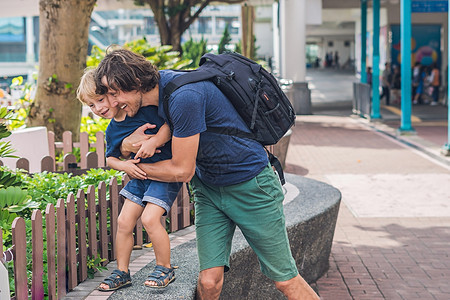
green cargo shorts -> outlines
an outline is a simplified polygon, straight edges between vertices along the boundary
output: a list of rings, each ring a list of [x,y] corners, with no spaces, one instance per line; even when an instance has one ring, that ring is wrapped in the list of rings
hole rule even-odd
[[[222,187],[208,185],[200,181],[195,175],[191,182],[193,188],[195,204],[195,219],[198,253],[201,271],[209,268],[223,266],[228,270],[232,239],[236,226],[239,227],[249,244],[256,254],[259,260],[262,273],[274,281],[285,281],[294,277],[299,273],[291,253],[285,225],[285,219],[283,211],[283,203],[284,195],[279,181],[271,167],[267,166],[263,171],[251,180],[238,184]]]

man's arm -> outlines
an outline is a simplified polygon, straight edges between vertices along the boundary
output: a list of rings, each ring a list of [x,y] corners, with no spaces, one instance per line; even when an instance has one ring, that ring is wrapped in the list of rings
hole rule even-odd
[[[157,148],[161,147],[171,139],[171,131],[169,126],[165,123],[163,124],[155,135],[149,139],[133,144],[136,146],[141,146],[135,156],[137,158],[145,158],[152,157],[156,153],[161,152]]]
[[[173,137],[172,140],[172,159],[149,164],[137,164],[144,171],[149,179],[166,182],[189,182],[195,173],[196,159],[198,150],[200,133],[192,136],[183,138]]]
[[[135,153],[139,151],[140,146],[136,146],[137,143],[147,140],[154,135],[149,135],[145,134],[145,130],[156,127],[155,125],[148,123],[141,126],[134,132],[123,140],[120,147],[120,150],[122,154],[122,157],[127,158],[129,157],[131,153]]]

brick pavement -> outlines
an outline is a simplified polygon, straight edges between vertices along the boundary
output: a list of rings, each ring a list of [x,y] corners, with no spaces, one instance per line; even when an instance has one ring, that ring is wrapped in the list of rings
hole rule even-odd
[[[448,210],[450,203],[450,168],[446,165],[430,159],[421,153],[369,128],[363,124],[348,117],[312,116],[299,116],[291,141],[287,157],[287,171],[330,183],[340,188],[343,195],[330,260],[330,270],[314,285],[323,300],[362,299],[450,299],[450,246],[450,214]],[[396,182],[383,181],[381,187],[374,182],[364,180],[345,182],[347,180],[384,177]],[[420,177],[429,178],[437,184],[429,192]],[[405,191],[410,193],[405,203],[401,198]],[[419,205],[425,205],[418,211],[410,208]],[[358,206],[362,202],[366,205]]]

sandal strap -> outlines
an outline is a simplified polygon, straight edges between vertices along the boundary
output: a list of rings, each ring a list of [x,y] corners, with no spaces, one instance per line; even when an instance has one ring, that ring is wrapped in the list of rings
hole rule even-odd
[[[158,285],[156,286],[161,286],[165,284],[165,280],[167,279],[171,280],[174,275],[174,268],[167,268],[163,266],[158,265],[154,268],[153,272],[148,275],[147,280],[148,281],[153,281]]]
[[[130,274],[126,272],[115,269],[110,276],[107,277],[101,282],[109,286],[109,288],[115,287],[119,285],[117,284],[125,283],[131,280]]]

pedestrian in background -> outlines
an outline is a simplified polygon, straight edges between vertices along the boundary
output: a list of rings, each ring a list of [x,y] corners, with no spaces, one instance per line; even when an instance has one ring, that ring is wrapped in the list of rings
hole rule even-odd
[[[384,97],[385,97],[385,101],[386,105],[390,105],[390,84],[392,79],[392,75],[390,67],[390,63],[386,62],[385,64],[385,68],[382,73],[382,94],[380,95],[380,99]]]
[[[367,67],[366,71],[367,77],[367,85],[368,83],[371,87],[372,85],[372,69],[371,67]]]
[[[431,73],[429,77],[429,81],[431,90],[432,101],[430,105],[434,106],[439,104],[439,90],[440,82],[439,78],[440,76],[440,72],[438,68],[436,63],[433,63]]]
[[[398,65],[394,65],[393,68],[393,72],[391,85],[393,94],[395,98],[394,100],[394,104],[399,104],[401,100],[400,92],[401,88],[401,76],[400,69]]]
[[[413,68],[412,75],[412,96],[413,100],[415,99],[418,86],[419,86],[420,78],[421,65],[420,62],[416,62]]]

